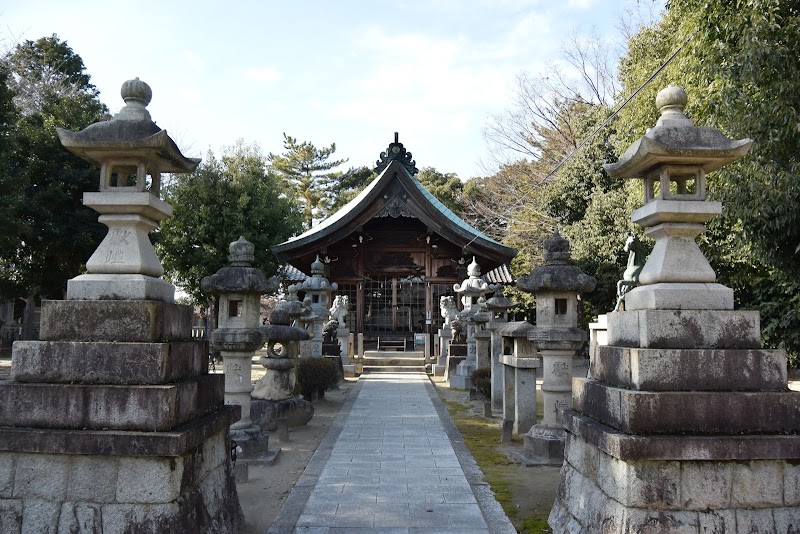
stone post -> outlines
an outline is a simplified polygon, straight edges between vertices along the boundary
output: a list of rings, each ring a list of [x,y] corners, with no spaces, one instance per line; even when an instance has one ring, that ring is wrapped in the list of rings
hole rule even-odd
[[[260,328],[260,298],[262,294],[277,292],[278,282],[274,278],[268,281],[261,270],[253,267],[255,246],[242,237],[231,243],[229,249],[229,266],[221,268],[213,275],[203,278],[201,288],[205,294],[219,296],[217,328],[211,334],[211,347],[220,351],[223,358],[225,378],[225,403],[241,406],[242,418],[231,426],[231,436],[243,450],[245,456],[252,456],[268,449],[268,436],[251,420],[252,360],[256,350],[263,346],[266,340]]]
[[[560,466],[563,462],[565,432],[560,419],[560,412],[571,407],[572,377],[573,356],[583,345],[587,337],[584,331],[578,328],[578,293],[593,291],[597,281],[572,264],[569,243],[556,232],[544,242],[544,254],[545,265],[534,268],[528,277],[520,278],[516,285],[523,291],[534,293],[536,297],[536,325],[529,333],[529,339],[538,350],[542,359],[543,377],[542,389],[544,409],[542,421],[531,428],[525,437],[525,455],[527,462]]]
[[[79,132],[56,130],[65,148],[100,167],[100,191],[84,194],[84,202],[100,213],[100,220],[109,227],[108,235],[87,264],[87,273],[69,281],[67,300],[42,302],[40,341],[18,341],[13,345],[11,379],[0,382],[0,532],[160,532],[239,533],[245,526],[230,465],[228,429],[239,417],[240,408],[223,404],[223,376],[208,374],[208,347],[205,341],[192,339],[192,307],[174,304],[174,286],[160,278],[162,268],[147,234],[172,213],[172,208],[159,198],[161,172],[191,173],[200,161],[184,157],[169,136],[153,122],[146,108],[152,97],[151,87],[137,79],[124,82],[121,93],[126,105],[113,119],[93,124]]]
[[[450,387],[458,389],[470,389],[472,385],[470,375],[477,367],[477,348],[474,336],[480,325],[471,320],[473,316],[481,311],[477,300],[490,291],[488,284],[480,278],[481,270],[474,257],[468,268],[469,277],[460,284],[454,284],[454,291],[462,296],[463,310],[458,316],[465,321],[467,332],[467,358],[458,365],[456,372],[449,377]]]
[[[502,285],[495,292],[494,296],[487,300],[486,305],[494,316],[492,321],[486,327],[491,333],[490,349],[491,367],[492,410],[503,410],[503,375],[504,371],[502,361],[504,347],[503,338],[498,330],[508,322],[508,310],[515,305],[506,297],[503,294]]]
[[[656,243],[638,278],[641,285],[625,293],[620,311],[608,313],[608,346],[599,346],[588,377],[573,380],[573,410],[563,413],[567,432],[567,452],[560,487],[548,522],[555,533],[590,530],[601,524],[603,532],[790,532],[799,528],[800,506],[797,489],[800,457],[800,393],[788,390],[785,351],[760,349],[759,312],[733,310],[733,291],[715,282],[715,274],[694,241],[707,221],[722,211],[721,203],[706,200],[706,174],[746,155],[753,142],[748,139],[733,141],[714,128],[696,126],[683,112],[688,97],[682,89],[670,86],[659,93],[655,101],[661,115],[656,125],[626,151],[617,163],[605,166],[611,177],[644,179],[645,203],[631,216]]]
[[[590,362],[595,358],[599,347],[608,345],[607,328],[607,315],[603,314],[597,316],[597,322],[589,323],[589,354]]]
[[[517,434],[528,431],[536,422],[536,371],[541,365],[541,359],[537,357],[534,346],[528,339],[528,334],[533,327],[530,323],[522,321],[507,323],[498,330],[501,336],[511,340],[512,355],[502,355],[502,362],[505,369],[504,374],[503,414],[504,426],[511,425],[513,433]]]

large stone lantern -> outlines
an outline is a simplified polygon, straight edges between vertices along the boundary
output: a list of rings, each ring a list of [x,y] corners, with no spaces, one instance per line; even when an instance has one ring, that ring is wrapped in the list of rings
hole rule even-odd
[[[596,280],[571,263],[570,243],[556,232],[544,242],[544,257],[545,265],[534,268],[528,277],[520,278],[516,285],[522,290],[536,295],[536,324],[528,334],[528,339],[532,342],[542,359],[543,377],[542,389],[544,409],[542,421],[531,428],[524,438],[526,459],[534,463],[559,465],[563,462],[565,431],[559,419],[559,412],[571,407],[572,358],[586,340],[586,333],[578,327],[578,294],[595,290]]]
[[[742,157],[748,152],[752,144],[751,139],[729,140],[716,128],[697,126],[683,112],[688,97],[683,89],[670,86],[660,91],[655,101],[661,115],[654,127],[632,145],[616,163],[603,165],[610,176],[620,178],[644,180],[644,205],[632,213],[631,220],[645,228],[645,235],[655,240],[654,248],[639,276],[639,286],[624,295],[624,310],[665,309],[733,309],[733,290],[716,283],[716,274],[694,240],[704,229],[704,223],[722,212],[722,203],[707,200],[706,174]]]
[[[252,423],[250,414],[252,385],[251,378],[252,358],[256,350],[263,346],[266,337],[260,327],[260,298],[262,294],[275,293],[279,284],[273,279],[268,280],[260,269],[251,266],[254,259],[254,245],[241,237],[236,241],[231,243],[229,249],[230,266],[221,268],[216,274],[203,278],[201,288],[204,293],[219,296],[218,325],[211,335],[211,346],[221,352],[224,362],[225,384],[225,403],[241,406],[242,418],[231,426],[231,437],[241,443],[247,453],[247,446],[265,448],[252,442],[263,441],[260,427]]]
[[[788,390],[786,352],[760,348],[759,311],[733,310],[733,292],[715,281],[714,273],[695,242],[706,221],[721,212],[721,204],[706,199],[706,174],[744,156],[752,143],[749,139],[731,140],[713,128],[697,126],[682,113],[688,97],[682,89],[670,86],[657,94],[656,103],[662,117],[613,164],[605,167],[612,177],[645,180],[645,204],[631,215],[656,244],[639,277],[640,286],[625,294],[622,308],[607,315],[608,346],[598,346],[590,365],[590,377],[573,379],[573,409],[564,412],[568,453],[561,471],[562,480],[548,521],[554,533],[600,530],[608,532],[793,532],[800,526],[800,499],[796,490],[800,457],[800,392]]]
[[[87,263],[88,273],[69,281],[67,299],[42,301],[40,339],[13,343],[11,377],[0,384],[0,532],[178,532],[234,534],[245,528],[230,459],[229,426],[239,419],[240,407],[224,405],[223,376],[208,373],[208,343],[192,337],[192,306],[174,303],[174,287],[159,277],[164,272],[147,236],[173,209],[159,198],[161,172],[183,173],[195,170],[199,160],[184,157],[169,136],[153,122],[146,108],[152,94],[148,85],[137,79],[124,82],[121,93],[126,105],[111,120],[95,123],[79,132],[57,131],[65,148],[100,167],[99,192],[84,193],[84,203],[100,213],[100,221],[109,227],[108,234]]]
[[[101,299],[174,301],[174,286],[160,278],[165,272],[147,235],[173,213],[172,207],[160,199],[161,172],[182,173],[194,171],[200,160],[184,157],[170,137],[152,121],[146,108],[153,95],[148,85],[137,78],[123,83],[121,94],[126,104],[112,120],[95,123],[79,132],[56,129],[60,139],[65,148],[100,167],[99,191],[84,193],[83,203],[101,214],[99,221],[109,227],[107,235],[86,264],[87,273],[68,281],[67,299],[96,300]]]

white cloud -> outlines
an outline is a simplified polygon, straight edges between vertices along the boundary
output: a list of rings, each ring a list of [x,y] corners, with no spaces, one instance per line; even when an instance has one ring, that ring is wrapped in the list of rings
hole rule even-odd
[[[199,90],[193,87],[184,87],[180,89],[180,95],[182,99],[189,102],[194,104],[198,103],[202,100],[202,96]]]
[[[277,82],[281,77],[280,73],[276,69],[270,68],[248,68],[245,73],[245,77],[250,80],[269,83]]]

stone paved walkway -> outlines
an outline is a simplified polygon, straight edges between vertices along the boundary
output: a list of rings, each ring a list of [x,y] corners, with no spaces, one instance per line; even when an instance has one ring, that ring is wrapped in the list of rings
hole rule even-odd
[[[362,376],[347,404],[343,408],[269,530],[268,534],[309,533],[472,533],[512,533],[516,532],[498,504],[426,375],[422,374],[377,374]]]

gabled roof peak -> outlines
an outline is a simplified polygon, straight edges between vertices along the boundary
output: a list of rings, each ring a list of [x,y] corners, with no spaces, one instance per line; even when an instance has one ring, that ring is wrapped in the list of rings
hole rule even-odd
[[[415,162],[412,158],[412,154],[405,149],[402,143],[399,142],[399,134],[395,131],[394,138],[394,142],[389,144],[387,150],[381,153],[379,158],[376,162],[376,166],[373,171],[378,175],[393,161],[397,161],[402,164],[404,168],[408,171],[411,176],[415,175],[419,172],[415,165]]]

